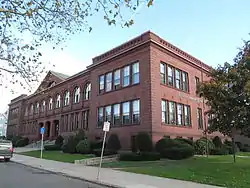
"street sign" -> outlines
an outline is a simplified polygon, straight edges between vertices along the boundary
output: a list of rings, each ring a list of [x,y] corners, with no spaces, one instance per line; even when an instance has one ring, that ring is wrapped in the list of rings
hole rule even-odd
[[[42,134],[42,136],[45,132],[45,127],[41,127],[40,130],[40,134]]]
[[[110,128],[110,122],[106,121],[108,122],[104,122],[103,131],[105,132],[109,132]]]

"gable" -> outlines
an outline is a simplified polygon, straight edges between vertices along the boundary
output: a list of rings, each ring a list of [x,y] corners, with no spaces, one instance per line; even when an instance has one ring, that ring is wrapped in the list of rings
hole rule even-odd
[[[48,88],[52,87],[56,84],[66,80],[69,76],[65,75],[66,74],[58,73],[53,71],[49,71],[43,80],[40,84],[38,88],[35,92],[36,93],[40,92]]]

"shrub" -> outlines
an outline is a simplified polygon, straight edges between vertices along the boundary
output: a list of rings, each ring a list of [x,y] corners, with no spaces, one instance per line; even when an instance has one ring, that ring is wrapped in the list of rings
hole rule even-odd
[[[117,135],[115,134],[111,134],[108,140],[107,145],[107,149],[117,151],[121,149],[121,146],[120,141]]]
[[[145,132],[141,132],[136,136],[136,140],[137,146],[139,150],[139,151],[144,152],[151,152],[153,149],[153,143],[151,138],[149,134]]]
[[[46,151],[57,151],[61,150],[61,147],[60,146],[55,144],[56,145],[45,145],[44,148]]]
[[[119,159],[121,161],[153,161],[160,160],[160,154],[155,152],[142,152],[140,153],[124,153],[120,154]]]
[[[79,129],[78,131],[77,129],[77,132],[75,136],[75,138],[79,143],[82,139],[83,140],[87,139],[85,132],[83,129]]]
[[[215,136],[212,141],[215,147],[217,148],[221,148],[223,145],[223,144],[220,137],[216,136]]]
[[[95,150],[96,149],[102,149],[102,147],[103,141],[99,141],[95,142],[91,141],[93,142],[90,142],[90,147],[91,151]],[[105,142],[105,147],[106,149],[106,145],[107,145]]]
[[[232,141],[230,141],[226,139],[224,140],[224,144],[228,146],[232,146]]]
[[[29,140],[26,136],[26,138],[22,138],[17,141],[16,142],[15,146],[18,147],[23,147],[29,144]]]
[[[113,150],[105,149],[104,150],[103,156],[106,156],[113,155],[117,154],[117,152]],[[102,149],[95,149],[94,148],[93,153],[96,157],[100,157],[101,155],[101,153]]]
[[[204,138],[201,138],[199,139],[194,143],[195,153],[199,155],[202,155],[206,153],[206,149],[208,146],[208,151],[209,151],[214,148],[215,148],[215,147],[212,141],[208,139]]]
[[[248,146],[243,146],[242,151],[243,152],[250,152],[250,147]]]
[[[62,147],[62,151],[65,153],[75,153],[76,151],[76,147],[78,143],[78,141],[74,136],[70,136],[67,140],[66,143],[64,143]]]
[[[229,153],[229,151],[227,147],[229,146],[225,147],[217,148],[210,149],[210,152],[208,152],[212,155],[228,155]]]
[[[181,142],[182,143],[186,143],[192,146],[194,145],[194,143],[191,139],[179,138],[175,138],[175,140]]]
[[[90,149],[90,142],[86,139],[84,140],[82,140],[77,144],[76,149],[77,152],[83,154],[89,154],[91,150]]]
[[[181,144],[183,145],[176,146],[169,148],[164,149],[161,155],[162,157],[167,158],[173,160],[178,160],[185,159],[189,158],[193,156],[195,152],[194,148],[188,144]]]
[[[167,139],[165,138],[161,138],[163,139],[158,140],[155,145],[155,151],[159,153],[163,153],[162,152],[167,146]]]
[[[238,147],[240,151],[242,151],[244,147],[244,145],[240,142],[235,142],[235,143]]]
[[[60,134],[56,139],[55,144],[56,145],[60,146],[61,147],[63,145],[64,139]]]
[[[20,136],[13,136],[11,140],[13,144],[14,147],[16,147],[16,144],[18,140],[22,139],[22,137]]]

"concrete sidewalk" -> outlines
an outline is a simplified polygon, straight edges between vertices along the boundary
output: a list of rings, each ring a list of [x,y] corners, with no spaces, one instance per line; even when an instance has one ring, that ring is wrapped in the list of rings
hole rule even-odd
[[[185,181],[157,177],[132,173],[113,170],[112,169],[102,168],[100,172],[100,177],[99,181],[96,180],[98,169],[97,167],[92,167],[54,161],[36,158],[15,154],[11,161],[18,163],[36,168],[41,169],[71,177],[76,178],[95,183],[117,188],[164,188],[168,187],[173,188],[218,188],[220,187],[201,184]]]

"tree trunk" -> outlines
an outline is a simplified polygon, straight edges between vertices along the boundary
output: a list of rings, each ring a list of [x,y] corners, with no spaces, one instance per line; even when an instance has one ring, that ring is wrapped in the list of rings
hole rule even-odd
[[[235,164],[236,162],[236,157],[235,144],[235,139],[233,134],[232,141],[232,145],[233,149],[232,147],[233,151],[233,158]]]

